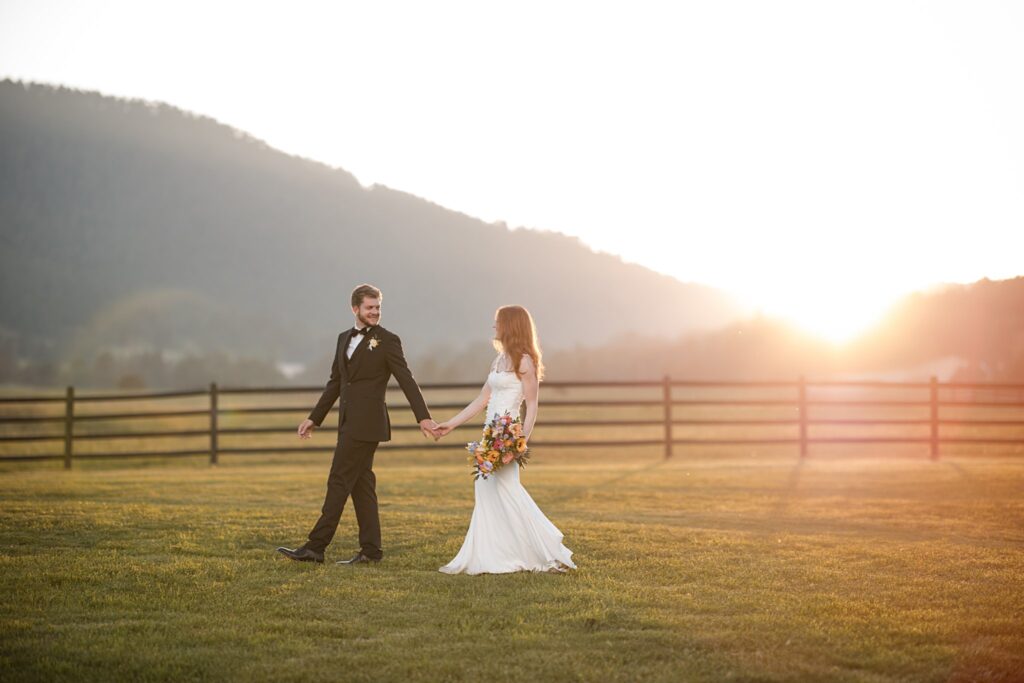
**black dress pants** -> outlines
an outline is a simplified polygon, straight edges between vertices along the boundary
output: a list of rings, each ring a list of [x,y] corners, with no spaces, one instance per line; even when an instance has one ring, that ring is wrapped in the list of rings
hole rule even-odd
[[[327,483],[327,490],[321,516],[309,534],[305,547],[322,553],[334,537],[347,499],[351,494],[359,530],[360,551],[369,558],[378,559],[382,557],[380,524],[375,485],[375,476],[372,470],[373,459],[378,443],[352,439],[346,432],[340,432]]]

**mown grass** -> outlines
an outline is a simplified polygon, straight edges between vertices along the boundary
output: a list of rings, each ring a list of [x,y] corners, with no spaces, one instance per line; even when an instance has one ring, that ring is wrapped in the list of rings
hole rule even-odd
[[[461,544],[472,506],[472,488],[462,454],[455,447],[448,453],[379,453],[377,470],[386,557],[377,567],[316,566],[291,562],[273,552],[276,545],[301,543],[321,504],[328,456],[229,457],[212,469],[199,458],[167,462],[94,463],[65,473],[58,464],[8,465],[0,472],[0,590],[0,679],[17,680],[205,680],[616,681],[743,680],[873,681],[1024,680],[1024,461],[1013,458],[819,458],[800,463],[787,455],[712,456],[690,452],[665,462],[652,450],[584,457],[569,451],[539,453],[522,475],[526,487],[564,534],[580,569],[567,575],[448,576],[437,572]],[[347,509],[328,562],[355,550],[355,520]]]

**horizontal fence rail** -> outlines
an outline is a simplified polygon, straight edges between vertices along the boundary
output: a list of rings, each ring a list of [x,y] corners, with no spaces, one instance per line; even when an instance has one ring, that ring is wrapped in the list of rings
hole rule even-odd
[[[944,444],[999,445],[1024,446],[1024,384],[940,383],[934,376],[930,382],[813,382],[800,378],[795,381],[690,381],[665,378],[661,381],[607,381],[545,382],[540,423],[545,429],[630,428],[639,433],[635,438],[575,439],[557,438],[532,440],[531,447],[555,448],[586,447],[663,447],[665,457],[672,457],[674,446],[737,446],[792,445],[803,459],[816,444],[923,444],[935,460]],[[66,469],[77,459],[206,456],[214,466],[222,454],[290,453],[328,450],[328,445],[222,445],[221,437],[249,436],[258,439],[297,433],[293,427],[223,425],[221,421],[291,415],[300,421],[307,415],[322,387],[220,387],[214,382],[205,390],[80,395],[71,386],[60,396],[0,396],[0,461],[62,460]],[[206,439],[202,448],[81,452],[74,447],[79,443],[167,438]],[[428,402],[436,418],[439,411],[459,411],[469,400],[452,401],[451,392],[477,392],[480,384],[440,383],[421,385],[427,396],[445,394],[445,399]],[[92,431],[92,425],[125,428],[140,421],[203,418],[204,426],[127,431]],[[263,398],[292,394],[313,397],[306,405],[235,406],[224,403],[233,397]],[[819,435],[813,432],[824,427],[920,429],[920,434]],[[781,428],[785,435],[733,433],[708,437],[687,433],[700,427],[738,431],[742,428]],[[572,409],[645,411],[641,417],[614,416],[608,419],[587,415],[566,417],[558,412]],[[382,444],[385,450],[451,449],[451,441]],[[63,446],[63,452],[10,452],[10,445],[37,443]],[[835,410],[883,409],[897,414],[878,417],[828,414]],[[583,390],[603,390],[600,398],[563,398],[566,394]],[[735,409],[772,411],[773,417],[728,414]],[[418,430],[418,424],[397,422],[391,429],[399,434]],[[166,409],[123,410],[126,400]],[[981,418],[948,413],[979,408],[989,409]],[[19,433],[33,426],[62,425],[43,433]],[[896,392],[895,398],[865,398],[865,393]],[[944,428],[983,430],[967,434],[943,434]],[[183,400],[202,401],[202,408],[172,405]],[[643,396],[616,398],[619,392],[640,392]],[[719,392],[709,396],[691,395],[703,391]],[[392,412],[406,408],[395,403]],[[897,413],[917,410],[913,416]],[[1016,433],[998,432],[1013,427]]]

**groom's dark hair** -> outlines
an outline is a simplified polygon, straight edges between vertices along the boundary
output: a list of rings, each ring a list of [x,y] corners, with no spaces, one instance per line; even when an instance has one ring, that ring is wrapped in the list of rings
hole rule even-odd
[[[351,303],[352,307],[359,307],[361,304],[364,298],[375,298],[382,301],[382,292],[377,287],[367,284],[363,284],[356,287],[353,291],[351,297]]]

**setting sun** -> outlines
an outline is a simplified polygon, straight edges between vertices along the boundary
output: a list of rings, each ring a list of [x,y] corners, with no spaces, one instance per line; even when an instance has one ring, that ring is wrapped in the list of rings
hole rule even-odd
[[[790,288],[766,285],[763,289],[737,293],[737,298],[754,310],[766,316],[781,319],[804,331],[837,344],[847,343],[869,330],[880,321],[890,307],[910,290],[895,291],[877,287],[873,289],[861,283],[830,286],[823,283],[816,286]]]

